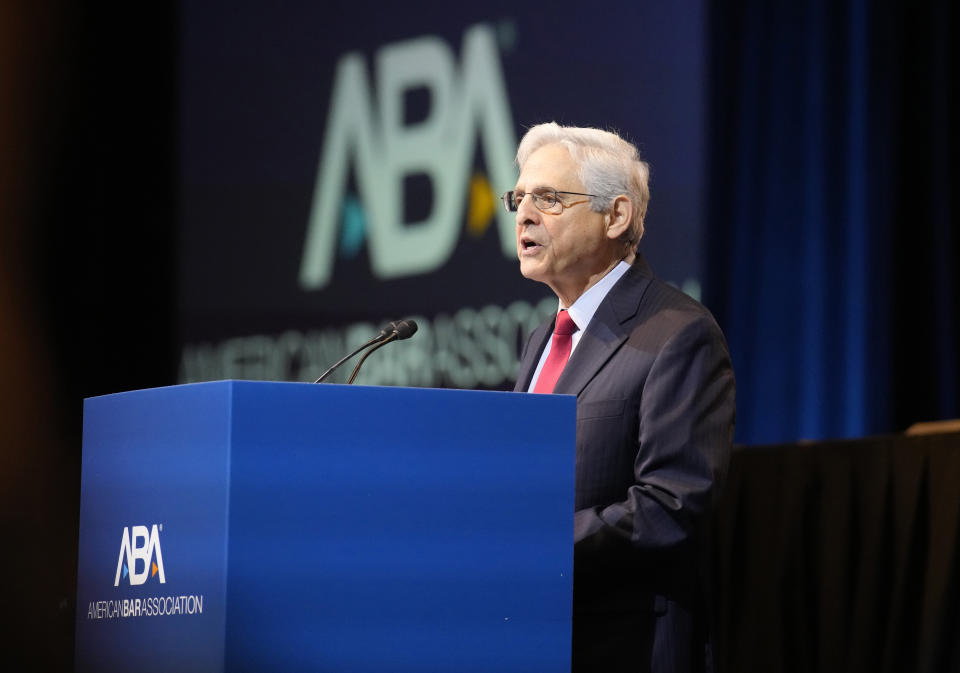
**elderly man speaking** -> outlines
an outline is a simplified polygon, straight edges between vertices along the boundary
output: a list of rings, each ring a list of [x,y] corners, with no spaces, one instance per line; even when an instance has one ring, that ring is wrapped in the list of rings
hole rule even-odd
[[[703,556],[702,525],[725,476],[733,434],[735,410],[734,377],[725,340],[709,311],[682,292],[658,280],[638,250],[649,198],[648,169],[633,145],[613,133],[591,128],[565,127],[552,123],[532,127],[522,139],[516,156],[520,172],[515,188],[502,196],[505,207],[516,214],[517,251],[523,276],[547,284],[559,298],[558,315],[532,333],[523,351],[516,391],[577,395],[574,557],[573,671],[624,672],[702,671],[712,669],[709,624],[699,566]]]

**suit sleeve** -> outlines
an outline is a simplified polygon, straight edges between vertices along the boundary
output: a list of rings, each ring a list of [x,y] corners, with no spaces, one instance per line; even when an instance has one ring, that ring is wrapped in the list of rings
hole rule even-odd
[[[666,550],[680,545],[690,537],[702,516],[710,507],[715,494],[725,477],[733,435],[735,408],[734,376],[725,341],[718,327],[709,317],[702,316],[687,323],[667,340],[657,354],[642,385],[638,413],[634,483],[627,488],[623,500],[606,506],[583,509],[575,512],[575,542],[579,552],[586,553],[629,541],[634,548]]]

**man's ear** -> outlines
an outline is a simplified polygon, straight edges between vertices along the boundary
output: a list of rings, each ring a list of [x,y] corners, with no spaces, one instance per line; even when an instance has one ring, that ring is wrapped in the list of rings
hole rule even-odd
[[[608,212],[608,219],[606,233],[607,237],[612,240],[616,240],[622,237],[629,229],[634,210],[632,202],[626,195],[619,195],[614,200],[611,208]]]

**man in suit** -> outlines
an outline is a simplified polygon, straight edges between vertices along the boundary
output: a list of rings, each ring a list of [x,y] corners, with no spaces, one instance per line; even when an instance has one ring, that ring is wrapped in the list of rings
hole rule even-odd
[[[547,284],[559,298],[558,315],[531,334],[522,355],[516,391],[577,395],[574,557],[573,671],[622,671],[682,672],[708,670],[712,667],[707,613],[701,584],[702,526],[725,476],[734,428],[734,377],[725,340],[709,311],[682,292],[656,279],[638,250],[648,201],[648,168],[634,146],[615,134],[595,129],[563,127],[553,123],[532,127],[521,141],[516,158],[521,173],[514,189],[502,197],[507,209],[516,213],[517,251],[523,276]]]

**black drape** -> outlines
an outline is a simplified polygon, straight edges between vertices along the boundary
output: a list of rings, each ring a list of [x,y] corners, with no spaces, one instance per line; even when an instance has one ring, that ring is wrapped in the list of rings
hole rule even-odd
[[[734,452],[728,486],[715,519],[713,574],[718,671],[763,671],[767,673],[812,671],[877,672],[890,671],[939,672],[960,670],[960,488],[960,434],[919,437],[895,436],[788,446],[743,448]]]

